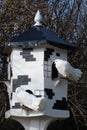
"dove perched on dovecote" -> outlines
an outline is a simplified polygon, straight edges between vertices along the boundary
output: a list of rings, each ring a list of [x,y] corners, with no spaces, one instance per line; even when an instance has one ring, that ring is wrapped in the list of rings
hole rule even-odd
[[[16,87],[16,92],[17,98],[20,103],[28,108],[29,108],[36,111],[40,110],[41,112],[43,110],[46,104],[46,99],[43,97],[37,97],[32,93],[30,91],[30,93],[23,89],[24,88],[19,87],[17,89]]]
[[[55,66],[57,70],[60,74],[61,76],[68,79],[73,80],[77,82],[81,77],[82,73],[80,69],[72,67],[70,63],[68,61],[61,59],[56,59],[54,62]]]

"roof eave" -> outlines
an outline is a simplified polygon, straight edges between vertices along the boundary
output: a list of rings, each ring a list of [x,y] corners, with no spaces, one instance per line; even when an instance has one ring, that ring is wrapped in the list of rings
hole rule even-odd
[[[75,45],[71,45],[67,44],[68,45],[59,43],[58,42],[56,43],[49,41],[47,41],[47,43],[53,46],[57,46],[56,47],[68,50],[73,50],[77,48]]]

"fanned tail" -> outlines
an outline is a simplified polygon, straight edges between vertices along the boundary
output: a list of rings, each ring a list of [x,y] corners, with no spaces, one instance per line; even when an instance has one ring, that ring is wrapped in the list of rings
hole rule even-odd
[[[82,74],[81,70],[79,69],[74,69],[73,78],[76,82],[81,78]]]

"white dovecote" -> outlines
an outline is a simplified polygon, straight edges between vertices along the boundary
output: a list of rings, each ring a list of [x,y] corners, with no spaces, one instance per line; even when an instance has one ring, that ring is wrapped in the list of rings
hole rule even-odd
[[[10,107],[10,108],[6,113],[6,118],[10,118],[9,117],[13,118],[17,120],[20,118],[23,120],[23,119],[27,118],[26,120],[30,120],[33,118],[31,118],[32,116],[35,121],[36,118],[34,117],[38,117],[38,121],[41,115],[44,119],[45,119],[45,116],[47,120],[42,120],[44,122],[54,118],[63,119],[67,118],[69,117],[69,113],[67,99],[67,94],[68,84],[67,79],[61,78],[63,79],[59,79],[59,81],[57,85],[56,84],[56,79],[58,79],[60,74],[58,72],[55,67],[54,62],[55,59],[62,59],[67,60],[67,56],[68,50],[75,49],[74,45],[69,43],[65,41],[59,37],[54,33],[48,30],[46,27],[42,26],[42,17],[39,10],[37,12],[34,20],[35,22],[34,26],[30,27],[26,32],[24,32],[18,36],[13,38],[8,42],[7,43],[4,49],[4,53],[9,57],[9,66],[10,68],[8,72],[12,74],[8,81],[5,82],[9,91]],[[27,92],[27,96],[25,96],[26,94]],[[35,109],[35,105],[37,106]],[[10,54],[9,52],[10,49]],[[29,105],[28,103],[29,100]],[[39,128],[35,129],[36,130]]]

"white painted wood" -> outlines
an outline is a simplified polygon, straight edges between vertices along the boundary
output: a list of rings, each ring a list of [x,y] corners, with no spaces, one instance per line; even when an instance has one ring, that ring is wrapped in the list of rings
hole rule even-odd
[[[30,118],[25,118],[13,117],[11,118],[17,121],[22,124],[22,125],[25,129],[26,130],[47,130],[47,128],[50,122],[56,119],[54,118],[53,118],[45,116],[40,116],[42,117],[34,118],[36,117]]]
[[[24,85],[18,86],[25,90],[29,89],[30,90],[36,95],[41,95],[46,98],[47,101],[46,106],[45,106],[43,111],[38,111],[36,112],[29,109],[20,108],[14,109],[11,107],[15,105],[15,103],[19,102],[18,100],[15,92],[13,92],[12,97],[11,101],[10,99],[10,104],[11,110],[8,110],[10,111],[5,114],[9,116],[30,117],[34,116],[45,115],[54,117],[59,118],[68,118],[69,116],[69,111],[67,110],[61,110],[53,109],[53,106],[57,99],[58,100],[62,100],[63,97],[65,97],[67,101],[67,81],[63,79],[60,80],[56,88],[54,79],[53,81],[51,76],[52,70],[52,64],[56,58],[60,58],[67,59],[67,51],[65,51],[61,49],[53,47],[55,51],[52,54],[48,60],[49,61],[44,61],[44,52],[45,48],[37,48],[32,50],[34,51],[31,51],[31,55],[36,58],[36,61],[26,62],[22,55],[19,54],[23,51],[20,49],[13,49],[12,53],[11,54],[11,64],[13,75],[12,79],[11,77],[11,82],[7,83],[8,88],[9,92],[9,96],[11,96],[12,89],[13,85],[13,79],[18,79],[16,78],[20,75],[29,75],[27,76],[32,79],[31,80],[28,84],[29,85]],[[44,91],[45,88],[52,89],[54,95],[52,99],[49,99]],[[60,57],[56,56],[56,53],[60,53]]]

